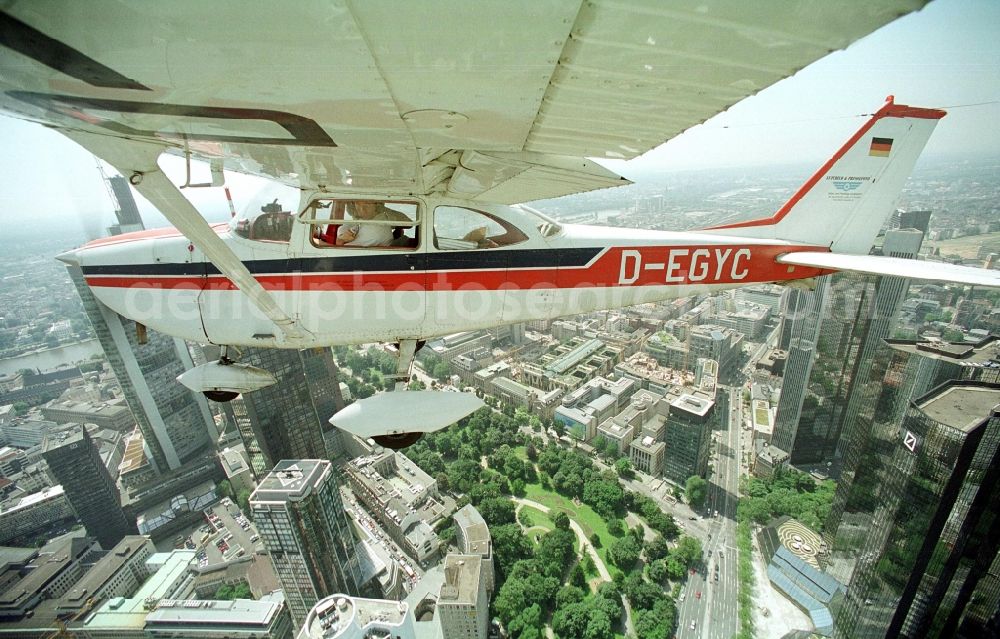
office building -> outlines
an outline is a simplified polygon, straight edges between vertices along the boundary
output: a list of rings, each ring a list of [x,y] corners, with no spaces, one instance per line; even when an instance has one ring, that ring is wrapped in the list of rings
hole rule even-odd
[[[448,639],[487,639],[487,634],[489,619],[489,602],[483,570],[482,556],[476,555],[464,555],[450,554],[446,557],[444,566],[445,580],[439,591],[436,613],[440,620],[442,637]]]
[[[261,538],[268,552],[282,587],[292,618],[297,626],[302,624],[311,608],[321,599],[335,593],[360,594],[360,573],[353,532],[342,502],[331,462],[323,460],[282,460],[260,482],[250,499],[250,507]]]
[[[836,615],[834,637],[924,637],[987,636],[977,633],[998,611],[984,609],[978,596],[995,589],[995,579],[990,574],[1000,548],[1000,532],[995,519],[1000,509],[1000,383],[951,380],[908,402],[900,419],[892,419],[893,390],[885,390],[880,406],[891,419],[876,419],[846,499],[848,503],[832,546],[840,569],[852,563],[845,601]]]
[[[56,610],[67,617],[72,617],[82,611],[91,607],[94,600],[108,599],[116,597],[129,597],[137,591],[149,575],[146,562],[156,551],[151,538],[144,536],[130,535],[125,537],[87,571],[84,575],[56,604]]]
[[[715,405],[714,401],[689,394],[683,394],[671,401],[664,437],[666,448],[664,460],[664,477],[682,486],[690,476],[706,477],[711,435],[711,428]]]
[[[853,512],[857,507],[853,500],[855,476],[866,467],[879,461],[878,451],[869,445],[870,434],[879,429],[897,429],[911,401],[952,380],[1000,383],[1000,337],[992,336],[976,344],[949,344],[889,339],[872,360],[871,383],[861,390],[854,426],[846,436],[844,457],[836,491],[824,529],[828,542],[835,550],[829,570],[841,581],[848,579],[852,566],[848,561],[840,562],[831,535],[835,532],[841,536],[848,531]],[[850,559],[851,543],[841,543],[847,550],[846,559]]]
[[[491,595],[495,589],[495,582],[492,540],[488,526],[479,512],[471,504],[465,506],[454,513],[453,517],[456,534],[455,542],[462,554],[482,556],[482,570],[487,594]]]
[[[267,370],[277,378],[277,384],[239,396],[229,405],[229,416],[240,431],[252,472],[258,479],[283,459],[326,459],[340,456],[339,431],[328,422],[337,411],[333,387],[337,385],[337,373],[330,348],[283,349],[245,348],[240,361]]]
[[[122,176],[117,175],[104,178],[115,205],[115,215],[118,223],[108,228],[109,235],[115,235],[144,230],[145,228],[127,180]]]
[[[120,504],[120,496],[114,481],[100,458],[99,452],[83,426],[77,433],[65,439],[57,441],[47,439],[43,446],[42,454],[51,472],[62,486],[70,503],[90,535],[96,538],[103,548],[111,549],[125,536],[136,532],[135,523],[127,518]]]
[[[885,338],[891,337],[901,303],[908,288],[909,279],[894,277],[879,277],[850,273],[840,273],[828,277],[823,318],[820,324],[815,357],[806,385],[802,389],[794,440],[789,450],[792,464],[812,464],[830,461],[835,477],[844,453],[844,430],[855,423],[860,404],[861,392],[869,383],[873,357]],[[923,237],[921,232],[911,229],[887,231],[881,251],[887,256],[912,259],[918,255]],[[794,404],[790,401],[779,406],[779,419],[784,419],[780,411],[794,409]],[[798,390],[800,386],[793,382],[792,387]],[[789,400],[800,398],[789,395]]]
[[[60,598],[85,574],[87,564],[100,557],[100,547],[92,537],[79,537],[63,536],[50,542],[32,554],[23,562],[11,562],[7,567],[15,572],[11,575],[5,574],[4,586],[0,595],[0,623],[12,621],[16,623],[34,615],[34,610],[43,600]],[[47,636],[53,630],[50,625],[43,636]],[[0,625],[0,630],[8,629]]]
[[[794,443],[818,343],[824,295],[829,284],[828,277],[820,277],[814,292],[793,288],[786,293],[779,334],[779,347],[788,353],[775,419],[771,444],[784,451],[791,451]]]
[[[80,268],[70,264],[67,268],[110,366],[118,381],[126,401],[143,435],[146,451],[158,473],[178,468],[206,451],[217,436],[207,402],[201,394],[194,393],[177,382],[176,377],[194,365],[184,341],[148,330],[146,344],[139,344],[134,322],[118,315],[94,297],[86,283]]]
[[[20,541],[33,541],[32,536],[42,536],[48,531],[71,524],[75,521],[76,515],[69,502],[61,485],[56,485],[24,496],[5,505],[0,512],[0,544],[12,545]]]

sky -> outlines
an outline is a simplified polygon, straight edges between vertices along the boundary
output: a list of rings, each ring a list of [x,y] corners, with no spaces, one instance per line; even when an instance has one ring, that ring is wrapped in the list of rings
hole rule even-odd
[[[993,0],[935,0],[922,10],[899,19],[840,52],[836,52],[631,162],[600,161],[611,169],[636,180],[647,173],[725,167],[810,163],[819,166],[892,94],[897,103],[948,109],[924,152],[924,158],[945,157],[972,158],[1000,154],[1000,31],[1000,2]],[[0,155],[0,222],[9,223],[22,218],[80,225],[89,238],[103,235],[103,228],[114,221],[109,199],[92,155],[60,135],[42,127],[0,116],[0,138],[5,152]],[[226,176],[238,211],[254,198],[262,182],[243,176]],[[225,215],[226,205],[221,189],[202,189],[191,199],[214,220]],[[178,158],[164,159],[165,171],[177,182],[184,180],[183,161]],[[165,224],[153,208],[137,195],[147,227]]]

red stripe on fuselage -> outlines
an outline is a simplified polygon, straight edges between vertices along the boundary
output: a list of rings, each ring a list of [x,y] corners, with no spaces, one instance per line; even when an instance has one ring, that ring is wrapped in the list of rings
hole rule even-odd
[[[256,279],[268,291],[368,291],[423,290],[429,291],[480,290],[559,289],[699,284],[746,284],[808,278],[834,272],[816,268],[780,264],[775,261],[779,255],[798,250],[824,250],[815,246],[715,245],[611,247],[587,267],[467,269],[423,271],[325,273],[257,275]],[[238,289],[223,275],[197,276],[95,276],[86,277],[87,284],[94,287],[225,291]]]
[[[93,240],[85,244],[82,249],[146,240],[155,239],[179,237],[183,235],[176,228],[170,227],[165,227],[121,234]],[[230,227],[227,223],[211,224],[211,228],[219,235]]]

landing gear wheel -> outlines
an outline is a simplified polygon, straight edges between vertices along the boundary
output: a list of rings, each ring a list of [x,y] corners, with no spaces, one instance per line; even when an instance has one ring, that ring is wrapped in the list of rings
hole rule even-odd
[[[209,400],[221,403],[227,403],[239,396],[239,393],[230,391],[214,390],[207,390],[202,393]]]
[[[400,450],[408,447],[416,443],[425,433],[420,432],[410,432],[404,433],[375,436],[373,438],[377,445],[394,450]]]

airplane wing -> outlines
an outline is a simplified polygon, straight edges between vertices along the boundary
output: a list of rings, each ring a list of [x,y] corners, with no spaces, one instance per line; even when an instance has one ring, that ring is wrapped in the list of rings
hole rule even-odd
[[[487,2],[364,0],[298,0],[292,3],[249,3],[239,0],[152,2],[43,0],[3,3],[0,18],[0,110],[74,134],[73,139],[141,142],[204,159],[224,159],[228,169],[269,177],[301,188],[350,188],[419,193],[443,192],[470,199],[511,204],[628,183],[585,157],[631,159],[925,3],[921,0],[882,0],[870,2],[748,3],[743,0],[706,0],[696,3],[665,3],[660,0],[508,0]]]
[[[1000,271],[983,269],[937,262],[869,255],[855,255],[824,252],[800,251],[779,256],[776,261],[780,263],[844,271],[927,280],[940,280],[968,285],[1000,288]]]

